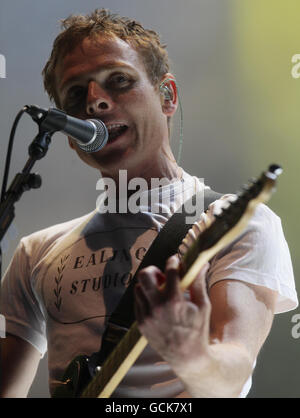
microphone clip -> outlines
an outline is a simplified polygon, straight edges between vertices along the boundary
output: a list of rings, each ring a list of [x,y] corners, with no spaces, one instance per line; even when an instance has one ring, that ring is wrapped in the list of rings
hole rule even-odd
[[[45,156],[48,150],[49,146],[51,142],[51,138],[54,132],[49,132],[44,130],[40,128],[38,135],[37,135],[29,146],[28,148],[28,152],[31,158],[35,160],[39,160]]]
[[[61,130],[65,127],[67,120],[67,116],[65,112],[58,109],[53,108],[45,109],[39,107],[35,105],[25,105],[24,109],[39,126],[41,130],[50,132],[54,133]]]
[[[35,105],[25,105],[24,108],[25,112],[29,114],[34,121],[35,121],[39,126],[42,122],[46,117],[48,113],[48,111]]]

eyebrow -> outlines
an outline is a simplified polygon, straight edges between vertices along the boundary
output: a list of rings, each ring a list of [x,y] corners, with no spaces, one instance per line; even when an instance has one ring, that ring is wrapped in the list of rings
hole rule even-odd
[[[112,63],[107,63],[104,65],[102,64],[96,67],[92,72],[92,73],[97,72],[99,72],[99,68],[101,73],[113,69],[117,68],[130,70],[134,70],[134,68],[123,62],[110,62]],[[84,71],[82,74],[78,74],[63,81],[61,85],[59,87],[62,91],[66,89],[69,85],[78,80],[84,75]]]

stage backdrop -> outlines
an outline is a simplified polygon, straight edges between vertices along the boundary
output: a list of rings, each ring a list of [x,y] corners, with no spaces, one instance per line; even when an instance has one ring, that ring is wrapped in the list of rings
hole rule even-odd
[[[8,139],[14,118],[24,104],[36,104],[45,108],[51,105],[43,90],[41,72],[50,52],[53,40],[59,30],[59,20],[73,13],[87,13],[98,7],[108,7],[115,12],[138,19],[147,27],[157,30],[168,47],[173,72],[179,85],[183,110],[183,122],[184,144],[181,165],[189,172],[204,178],[206,183],[219,192],[234,192],[251,177],[257,176],[271,163],[280,163],[284,170],[278,184],[278,189],[269,205],[281,218],[292,256],[297,287],[299,288],[300,261],[297,256],[299,246],[298,197],[300,80],[297,69],[297,56],[300,52],[300,28],[298,20],[300,6],[297,0],[274,1],[268,0],[163,0],[106,0],[66,1],[2,0],[0,4],[0,121],[1,131],[0,176],[3,175]],[[94,208],[97,196],[96,185],[98,173],[83,164],[69,147],[63,134],[55,134],[48,155],[34,167],[43,179],[42,189],[26,192],[16,207],[16,218],[3,246],[3,260],[2,271],[6,269],[20,238],[39,229],[83,215]],[[300,312],[296,311],[276,316],[270,336],[259,356],[249,397],[298,397],[300,393],[300,340],[292,336],[292,316]],[[12,160],[10,181],[15,174],[22,169],[28,157],[27,148],[37,131],[35,123],[27,115],[22,118],[17,131]],[[48,397],[47,378],[47,355],[41,362],[35,381],[30,392],[30,397]],[[172,142],[175,155],[178,149],[180,112],[174,119]]]

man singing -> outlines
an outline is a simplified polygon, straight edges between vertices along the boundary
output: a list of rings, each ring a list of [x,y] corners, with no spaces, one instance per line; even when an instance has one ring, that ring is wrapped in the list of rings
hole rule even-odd
[[[102,176],[113,180],[119,190],[119,170],[126,170],[127,182],[137,178],[143,178],[148,186],[147,195],[158,193],[160,197],[151,207],[141,204],[139,213],[103,213],[104,199],[85,216],[35,232],[21,240],[2,281],[1,312],[6,318],[7,338],[1,340],[1,397],[26,397],[41,358],[48,349],[50,393],[59,386],[64,371],[72,359],[79,354],[90,355],[98,350],[108,321],[149,247],[167,221],[182,204],[196,193],[202,193],[209,188],[177,164],[170,147],[170,122],[178,106],[178,85],[170,70],[167,52],[156,32],[146,29],[133,19],[124,18],[102,9],[85,16],[71,16],[63,21],[63,29],[54,42],[52,53],[43,71],[45,89],[58,108],[80,119],[98,118],[105,123],[109,134],[108,144],[98,152],[85,153],[70,136],[69,144],[83,162],[98,170]],[[164,272],[153,266],[141,270],[135,290],[135,311],[140,331],[147,337],[148,345],[113,393],[112,397],[158,397],[165,398],[188,397],[245,397],[250,390],[252,373],[259,353],[271,329],[274,314],[294,309],[298,304],[289,252],[278,217],[266,205],[259,205],[245,232],[231,244],[218,253],[199,273],[197,278],[185,294],[180,291],[178,267],[182,255],[187,249],[185,245],[179,246],[177,254],[167,260]],[[210,205],[207,213],[201,215],[189,233],[190,239],[202,230],[217,209],[228,203],[229,196],[225,195]],[[165,180],[164,185],[155,191],[151,186],[152,178]]]

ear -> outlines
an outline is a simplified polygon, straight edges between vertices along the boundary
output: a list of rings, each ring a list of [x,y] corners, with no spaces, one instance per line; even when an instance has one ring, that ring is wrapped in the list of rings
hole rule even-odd
[[[160,84],[159,88],[161,96],[162,110],[165,115],[170,117],[174,115],[177,109],[178,105],[178,89],[176,81],[174,76],[170,73],[166,73],[163,78]]]

